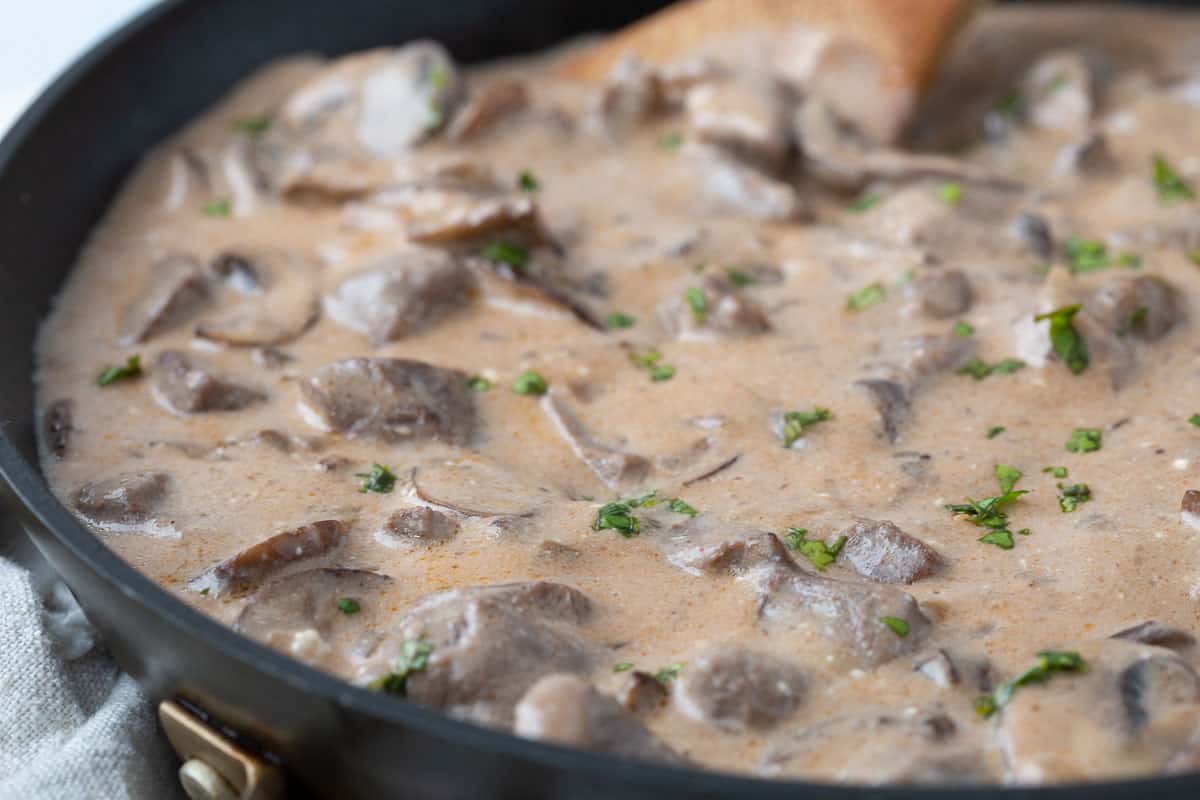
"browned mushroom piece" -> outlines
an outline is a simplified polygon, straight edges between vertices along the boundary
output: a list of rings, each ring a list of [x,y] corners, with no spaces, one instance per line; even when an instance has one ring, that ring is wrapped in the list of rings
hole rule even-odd
[[[382,601],[393,579],[378,573],[359,569],[317,568],[294,573],[268,582],[248,597],[234,624],[236,630],[256,640],[313,665],[341,672],[352,672],[357,663],[370,652],[391,615],[391,609]]]
[[[1124,629],[1111,635],[1110,638],[1126,640],[1171,649],[1187,649],[1196,643],[1196,638],[1192,633],[1184,629],[1149,620]]]
[[[48,405],[42,413],[42,441],[45,448],[57,459],[64,459],[69,453],[71,436],[74,432],[72,408],[74,403],[69,399],[60,399]]]
[[[652,674],[641,670],[633,670],[624,677],[618,690],[617,699],[629,712],[639,717],[646,717],[665,706],[669,698],[669,692],[666,686]]]
[[[552,390],[540,400],[541,409],[562,439],[568,444],[576,456],[581,461],[608,487],[632,487],[643,482],[652,467],[648,458],[599,442],[587,428],[564,399]]]
[[[1052,51],[1044,55],[1032,65],[1025,77],[1021,95],[1025,99],[1023,111],[1029,122],[1038,127],[1057,130],[1083,132],[1090,123],[1093,114],[1099,65],[1085,53],[1078,51]]]
[[[770,323],[761,305],[721,275],[707,275],[699,284],[680,288],[661,303],[657,310],[658,318],[665,332],[677,339],[685,341],[708,341],[755,336],[772,330]]]
[[[455,114],[446,131],[447,139],[456,142],[466,141],[482,135],[523,111],[529,104],[529,92],[525,83],[519,80],[506,78],[493,81],[478,89],[471,89],[466,100]]]
[[[739,160],[717,147],[695,147],[693,155],[703,191],[715,204],[758,220],[781,223],[805,222],[813,218],[813,212],[807,201],[791,185]]]
[[[450,540],[459,532],[459,524],[453,516],[431,508],[418,506],[394,512],[388,516],[383,525],[380,534],[394,540],[417,544],[440,544]]]
[[[673,697],[677,706],[684,714],[724,730],[764,730],[780,725],[795,713],[803,699],[806,683],[802,672],[792,664],[774,657],[730,644],[714,646],[687,661],[687,666],[673,683]]]
[[[663,763],[682,763],[683,759],[645,728],[639,720],[616,700],[596,690],[585,678],[572,674],[552,674],[542,678],[527,691],[516,706],[514,732],[520,736],[641,760]]]
[[[193,256],[173,252],[154,263],[139,297],[123,314],[118,335],[118,342],[124,345],[140,343],[186,322],[210,301],[210,297],[199,262]]]
[[[254,589],[287,568],[300,564],[309,564],[339,548],[347,536],[348,526],[339,520],[320,520],[280,532],[229,557],[190,581],[188,586],[195,591],[216,596],[239,595]]]
[[[970,309],[973,299],[973,295],[970,283],[963,271],[955,269],[922,270],[914,279],[910,287],[910,291],[922,311],[926,316],[936,319],[942,319],[963,314]]]
[[[74,504],[77,511],[91,522],[102,525],[133,526],[151,522],[167,496],[170,484],[170,478],[163,472],[135,472],[117,475],[111,478],[97,480],[84,485],[76,492]]]
[[[439,251],[415,248],[390,254],[369,264],[366,268],[344,279],[324,298],[325,311],[335,322],[365,335],[376,345],[398,340],[422,330],[453,311],[466,305],[472,299],[474,286],[472,275],[459,259]]]
[[[729,80],[703,83],[686,92],[685,109],[695,139],[721,148],[736,158],[770,173],[780,168],[788,155],[790,141],[785,98],[775,85],[758,81],[743,82]]]
[[[175,350],[164,350],[158,354],[153,370],[153,391],[156,399],[167,409],[180,415],[218,411],[235,411],[266,400],[264,393],[220,376],[199,360],[181,351]]]
[[[270,348],[288,343],[305,334],[317,321],[321,312],[315,265],[292,253],[260,248],[241,248],[222,252],[214,260],[210,270],[232,289],[232,296],[222,301],[219,314],[200,320],[195,329],[196,337],[231,347]]]
[[[414,468],[411,479],[415,496],[424,503],[460,516],[491,518],[532,516],[537,509],[554,496],[549,490],[528,485],[507,468],[478,454],[464,454],[451,459],[440,459]]]
[[[350,358],[334,362],[319,369],[300,385],[306,419],[319,428],[346,435],[390,442],[433,439],[462,444],[472,438],[477,422],[475,404],[464,373],[413,360],[385,358]]]
[[[908,584],[932,574],[943,563],[943,559],[934,549],[918,539],[909,535],[889,521],[876,521],[863,519],[841,532],[846,540],[841,552],[843,560],[864,577],[880,583]]]

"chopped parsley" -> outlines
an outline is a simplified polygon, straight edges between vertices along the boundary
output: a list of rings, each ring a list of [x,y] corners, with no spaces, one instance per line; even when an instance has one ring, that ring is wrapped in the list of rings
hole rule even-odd
[[[1144,327],[1149,311],[1148,307],[1144,306],[1139,306],[1131,313],[1129,319],[1117,331],[1118,336],[1125,336]]]
[[[1161,200],[1167,203],[1192,200],[1196,197],[1195,191],[1189,183],[1171,167],[1165,157],[1160,154],[1155,154],[1152,161],[1153,169],[1153,180]]]
[[[1073,318],[1080,309],[1080,305],[1076,304],[1033,317],[1036,322],[1049,320],[1049,334],[1052,348],[1074,374],[1078,375],[1086,369],[1090,361],[1087,346],[1083,337],[1073,326]]]
[[[632,316],[626,313],[620,312],[612,312],[606,318],[605,324],[608,329],[626,329],[635,325],[636,319]]]
[[[1100,450],[1102,446],[1102,430],[1095,428],[1078,428],[1073,430],[1065,446],[1066,452],[1079,453],[1086,453]]]
[[[537,372],[531,369],[519,375],[512,383],[512,391],[520,395],[530,395],[537,396],[544,395],[548,390],[548,385],[545,379]]]
[[[481,249],[479,255],[491,261],[507,264],[518,270],[523,269],[529,262],[529,252],[525,247],[506,241],[501,240],[488,244]]]
[[[950,205],[956,205],[961,201],[963,194],[963,188],[961,184],[956,182],[947,182],[940,185],[938,189],[939,197],[946,203]]]
[[[337,600],[336,604],[339,611],[347,615],[352,615],[358,613],[361,609],[360,604],[352,598],[344,597]]]
[[[900,638],[906,637],[910,631],[910,626],[908,622],[901,618],[890,616],[884,616],[880,618],[880,622],[888,628]]]
[[[860,312],[886,301],[886,288],[880,283],[876,282],[854,291],[847,296],[846,309],[853,312]]]
[[[534,192],[540,190],[540,182],[532,171],[528,170],[523,170],[519,173],[518,180],[518,187],[522,190],[528,192]]]
[[[635,665],[630,662],[620,662],[613,665],[613,672],[618,673],[625,672],[633,669]]]
[[[139,355],[131,355],[123,365],[110,366],[104,369],[97,378],[98,386],[105,387],[121,381],[133,379],[142,375]]]
[[[212,217],[227,217],[231,216],[232,208],[230,201],[226,199],[216,199],[204,205],[201,210],[204,215]]]
[[[953,330],[954,334],[960,337],[971,337],[975,332],[974,326],[964,321],[959,321],[955,323]]]
[[[846,536],[840,536],[831,544],[819,539],[808,539],[808,530],[801,528],[793,527],[788,529],[784,537],[784,542],[788,548],[805,556],[818,571],[824,571],[825,567],[833,563],[847,540]]]
[[[797,411],[786,412],[783,416],[783,425],[781,433],[781,439],[785,448],[791,448],[794,443],[805,435],[807,429],[819,423],[829,421],[834,417],[828,408],[818,407],[813,410],[805,412]]]
[[[743,288],[754,284],[754,279],[746,273],[733,267],[726,268],[726,275],[730,283],[736,287]]]
[[[695,321],[699,324],[703,324],[706,320],[709,309],[708,299],[702,290],[696,287],[688,287],[685,292],[684,297],[687,304],[690,308]]]
[[[990,440],[995,438],[1006,431],[1006,426],[997,425],[989,428],[986,434],[986,438]]]
[[[683,135],[677,132],[673,132],[663,135],[658,141],[658,145],[662,150],[674,151],[679,149],[683,143]]]
[[[661,363],[662,355],[657,349],[652,348],[641,354],[631,353],[630,360],[636,367],[646,370],[653,382],[662,382],[670,379],[675,376],[676,370],[674,366]]]
[[[623,501],[619,500],[603,505],[597,513],[597,517],[592,526],[593,530],[614,530],[624,537],[631,538],[640,532],[640,522],[632,512],[633,507],[629,501]]]
[[[393,491],[397,478],[387,465],[374,464],[370,473],[359,473],[354,476],[363,479],[359,488],[360,493],[389,493]]]
[[[1131,269],[1136,269],[1142,267],[1142,258],[1138,254],[1131,252],[1124,252],[1119,255],[1116,262],[1118,266]]]
[[[1014,358],[1006,358],[992,364],[987,363],[978,357],[974,357],[955,372],[960,375],[968,375],[978,381],[982,380],[992,375],[1003,375],[1012,374],[1022,369],[1026,366],[1024,361]]]
[[[1068,468],[1063,466],[1049,466],[1042,469],[1042,473],[1052,475],[1054,478],[1061,479],[1068,477]]]
[[[991,531],[978,538],[978,542],[991,544],[1005,550],[1013,549],[1015,545],[1012,532],[1006,529],[1000,529]]]
[[[1191,263],[1197,266],[1200,266],[1200,249],[1195,249],[1197,250],[1192,250],[1187,253],[1187,257]]]
[[[232,127],[234,130],[256,136],[265,133],[272,126],[272,119],[266,115],[252,116],[239,118],[232,120]]]
[[[1067,513],[1075,511],[1080,503],[1086,502],[1092,499],[1092,494],[1088,485],[1079,483],[1064,486],[1060,483],[1056,485],[1060,491],[1058,500],[1062,512]]]
[[[1066,243],[1066,255],[1067,263],[1073,273],[1089,272],[1106,269],[1112,265],[1105,242],[1073,236]]]
[[[424,670],[433,651],[432,645],[420,639],[406,639],[402,644],[400,653],[392,664],[392,672],[373,681],[368,688],[403,697],[407,694],[407,680],[411,675]]]
[[[653,677],[662,685],[667,686],[678,676],[683,667],[682,662],[675,662],[655,672]]]
[[[445,111],[442,105],[442,95],[450,80],[450,73],[446,67],[440,64],[433,67],[429,73],[429,81],[434,90],[429,99],[429,112],[431,124],[436,127],[442,125],[445,121]]]
[[[848,207],[849,210],[856,213],[862,213],[876,206],[882,199],[880,194],[876,193],[868,193],[854,200]]]
[[[674,498],[669,501],[668,508],[673,512],[693,517],[697,515],[699,511],[681,498]]]
[[[479,393],[483,393],[492,389],[494,385],[492,381],[480,375],[474,375],[468,378],[468,387],[473,391]]]
[[[1023,475],[1021,471],[1012,466],[1001,464],[994,465],[994,472],[1002,492],[1007,493],[1012,491],[1017,483]]]
[[[1187,421],[1194,426],[1200,427],[1200,413],[1192,415]]]
[[[1058,673],[1076,673],[1085,671],[1086,664],[1078,652],[1042,651],[1037,654],[1037,664],[1014,679],[1003,683],[990,694],[977,699],[974,706],[977,713],[984,718],[989,718],[1010,702],[1017,688],[1032,684],[1045,682]]]

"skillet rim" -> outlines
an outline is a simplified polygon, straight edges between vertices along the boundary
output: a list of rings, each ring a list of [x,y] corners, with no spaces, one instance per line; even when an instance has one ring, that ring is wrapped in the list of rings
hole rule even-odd
[[[397,726],[552,770],[592,775],[669,792],[678,791],[735,797],[823,797],[834,798],[869,797],[881,800],[913,800],[935,798],[1062,800],[1081,797],[1097,800],[1130,798],[1139,793],[1200,791],[1200,773],[1177,776],[1154,776],[1119,781],[1028,786],[862,786],[769,779],[644,762],[538,742],[458,720],[431,709],[353,685],[261,645],[187,605],[121,559],[71,514],[51,492],[39,466],[25,458],[10,438],[4,423],[0,425],[0,474],[20,504],[12,510],[27,528],[51,536],[82,564],[116,591],[135,601],[145,613],[158,616],[180,634],[201,643],[218,658],[231,659],[271,680],[293,685],[337,708],[392,726]],[[0,140],[0,177],[10,169],[22,146],[75,86],[107,60],[134,48],[149,29],[205,4],[203,0],[162,0],[134,16],[72,61],[41,91]],[[38,534],[29,532],[40,549]]]

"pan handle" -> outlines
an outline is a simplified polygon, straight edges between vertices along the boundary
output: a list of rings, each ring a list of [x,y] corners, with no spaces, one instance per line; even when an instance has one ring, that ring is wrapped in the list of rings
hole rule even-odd
[[[168,740],[183,763],[178,774],[183,789],[191,800],[280,800],[283,796],[283,775],[279,768],[266,762],[223,736],[176,701],[168,700],[159,704],[158,711],[159,719]]]

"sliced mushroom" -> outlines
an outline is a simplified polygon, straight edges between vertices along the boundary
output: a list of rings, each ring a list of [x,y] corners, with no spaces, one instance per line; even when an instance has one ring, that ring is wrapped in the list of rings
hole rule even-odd
[[[789,135],[784,99],[772,83],[730,81],[700,83],[686,93],[685,106],[691,128],[697,140],[723,148],[737,158],[770,171],[778,170],[788,155]]]
[[[1167,334],[1175,324],[1181,312],[1176,289],[1161,277],[1147,275],[1134,277],[1121,276],[1110,280],[1094,292],[1085,305],[1086,311],[1111,333],[1121,336],[1129,336],[1149,342],[1157,341]]]
[[[610,135],[625,133],[665,110],[669,104],[666,89],[660,70],[630,54],[617,61],[608,74],[603,85],[595,97],[590,116],[597,126]]]
[[[209,293],[198,262],[189,255],[173,253],[155,262],[138,299],[123,314],[117,341],[124,346],[143,342],[185,322],[198,312],[209,301]]]
[[[617,699],[629,712],[639,717],[645,717],[660,709],[667,703],[669,692],[662,682],[650,673],[639,670],[633,670],[623,680],[617,694]]]
[[[197,337],[232,347],[274,347],[293,341],[312,327],[319,317],[320,307],[315,268],[311,263],[291,253],[258,249],[222,252],[213,262],[212,270],[235,290],[236,296],[223,303],[221,312],[217,317],[201,320],[194,332]]]
[[[942,319],[962,314],[970,309],[974,297],[969,280],[963,271],[955,269],[936,269],[920,271],[910,285],[910,290],[921,310],[926,316],[936,319]]]
[[[74,504],[77,511],[88,520],[96,524],[130,526],[150,522],[167,497],[170,480],[166,474],[161,472],[130,472],[84,484],[76,493]]]
[[[879,416],[879,432],[887,442],[894,443],[898,440],[901,428],[911,414],[911,403],[908,392],[898,381],[885,379],[865,379],[854,382],[854,387],[864,390]]]
[[[547,497],[545,490],[534,489],[515,478],[511,471],[477,454],[470,454],[451,459],[441,459],[413,470],[411,479],[415,496],[423,503],[467,517],[531,517]]]
[[[64,459],[69,451],[71,437],[75,429],[72,420],[72,412],[73,404],[70,399],[61,399],[51,403],[42,413],[42,441],[47,450],[57,459]]]
[[[428,507],[413,507],[390,514],[384,523],[379,535],[403,542],[429,544],[444,543],[458,534],[459,524],[452,516]]]
[[[1069,144],[1060,149],[1054,161],[1054,172],[1059,175],[1097,175],[1111,170],[1116,163],[1104,135],[1097,131],[1092,131],[1080,141]]]
[[[1043,216],[1028,212],[1024,212],[1015,217],[1009,229],[1011,236],[1019,241],[1030,254],[1042,259],[1050,259],[1054,253],[1054,242],[1049,225]]]
[[[1196,643],[1196,639],[1193,634],[1183,629],[1150,620],[1130,627],[1113,634],[1110,638],[1127,640],[1143,644],[1151,645],[1173,649],[1184,649],[1190,647]]]
[[[342,545],[347,535],[347,524],[337,520],[320,520],[276,534],[235,554],[190,581],[189,588],[217,596],[239,595],[257,587],[287,568],[325,556]]]
[[[525,109],[529,103],[529,91],[524,82],[513,79],[498,79],[477,90],[472,90],[466,101],[455,114],[446,132],[447,138],[455,143],[472,139],[495,127],[505,120]]]
[[[673,337],[683,341],[710,341],[720,339],[748,337],[764,333],[772,328],[763,308],[721,275],[707,275],[700,287],[680,288],[658,306],[657,314],[664,331]]]
[[[352,671],[357,662],[370,650],[392,611],[381,600],[393,581],[390,577],[374,572],[356,569],[319,568],[302,571],[276,579],[264,585],[249,597],[233,625],[236,630],[252,638],[311,664],[344,674]]]
[[[266,400],[266,395],[259,391],[231,381],[219,376],[202,363],[182,351],[174,350],[164,350],[158,354],[153,372],[153,394],[162,406],[177,414],[188,414],[215,411],[229,411],[238,410]]]
[[[471,273],[458,259],[441,252],[415,248],[386,256],[344,280],[324,299],[325,309],[331,319],[365,335],[377,346],[416,333],[471,300],[474,284]]]
[[[802,222],[812,218],[812,209],[791,185],[768,175],[753,167],[745,165],[713,147],[696,147],[694,157],[705,194],[720,206],[756,219],[772,222]]]
[[[1054,51],[1040,58],[1030,69],[1025,78],[1022,93],[1025,117],[1035,126],[1055,130],[1082,130],[1091,122],[1094,103],[1093,70],[1082,53],[1071,51]]]
[[[641,760],[665,763],[680,763],[684,760],[647,730],[638,719],[614,699],[597,691],[586,679],[572,674],[553,674],[542,678],[527,691],[516,706],[514,732],[520,736]]]
[[[582,462],[608,487],[631,487],[642,482],[650,472],[650,459],[598,442],[565,401],[553,390],[541,398],[540,405],[543,412],[551,422],[558,433]]]
[[[581,291],[567,281],[557,259],[539,257],[519,269],[505,262],[484,258],[471,258],[466,261],[480,277],[483,294],[491,304],[508,309],[523,310],[531,306],[548,306],[565,311],[583,324],[600,331],[607,330],[604,320],[588,301],[581,297]]]
[[[319,428],[347,435],[391,442],[426,439],[463,443],[470,439],[476,429],[477,417],[473,396],[464,373],[413,360],[382,358],[350,358],[334,362],[317,370],[311,377],[301,383],[302,409],[307,421]]]

